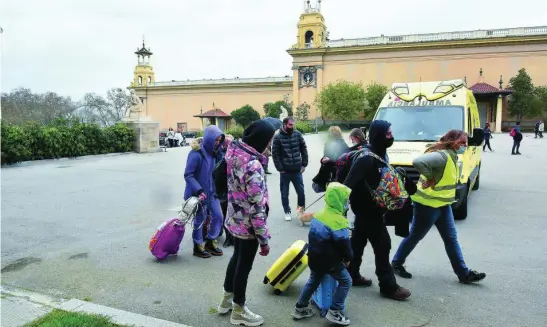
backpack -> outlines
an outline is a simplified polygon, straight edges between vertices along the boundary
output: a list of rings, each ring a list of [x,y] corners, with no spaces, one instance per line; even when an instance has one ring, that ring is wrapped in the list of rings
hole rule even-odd
[[[216,193],[220,201],[222,202],[227,200],[228,189],[227,176],[227,165],[226,161],[223,157],[216,165],[213,171],[213,178],[214,180]]]
[[[509,135],[512,137],[514,137],[516,135],[516,131],[515,128],[511,128],[513,129],[511,130]]]
[[[348,152],[343,154],[337,159],[336,164],[336,176],[335,180],[340,183],[344,183],[345,180],[350,170],[354,160],[361,154],[363,153],[365,149],[359,149],[361,150],[356,150]]]
[[[380,171],[380,181],[378,186],[374,191],[365,180],[365,184],[370,193],[372,198],[379,206],[388,210],[397,210],[402,209],[409,198],[409,195],[405,188],[403,176],[401,176],[399,172],[384,160],[375,154],[369,151],[362,154],[371,156],[385,164],[385,167],[382,167]]]

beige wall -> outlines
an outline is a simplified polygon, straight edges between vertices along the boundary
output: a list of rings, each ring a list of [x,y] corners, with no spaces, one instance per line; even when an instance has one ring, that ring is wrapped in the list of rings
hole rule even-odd
[[[147,92],[147,100],[145,106],[147,111],[147,115],[160,123],[160,128],[164,129],[171,127],[176,129],[177,123],[188,123],[188,130],[201,130],[201,123],[200,119],[192,116],[199,114],[202,107],[204,112],[213,109],[213,101],[216,108],[220,109],[228,114],[246,104],[250,105],[262,115],[263,113],[263,105],[267,102],[271,102],[282,100],[284,95],[289,94],[289,102],[292,94],[292,86],[252,87],[226,87],[220,86],[216,88],[168,89],[157,89],[149,88]],[[139,97],[144,95],[139,92]]]
[[[534,85],[547,85],[547,44],[534,44],[532,45],[520,45],[489,47],[476,47],[447,49],[370,52],[347,54],[336,53],[324,55],[321,60],[316,56],[295,56],[293,62],[295,66],[307,66],[317,64],[323,65],[322,78],[317,80],[324,86],[337,80],[347,80],[355,82],[362,82],[365,87],[373,81],[390,86],[395,82],[405,82],[446,80],[467,77],[468,87],[478,82],[479,70],[483,69],[484,82],[497,87],[502,74],[505,88],[510,78],[516,75],[519,69],[525,68],[532,78]],[[316,93],[320,89],[318,84],[318,89],[309,87],[299,89],[299,94],[294,97],[299,99],[299,103],[306,101],[311,104]]]

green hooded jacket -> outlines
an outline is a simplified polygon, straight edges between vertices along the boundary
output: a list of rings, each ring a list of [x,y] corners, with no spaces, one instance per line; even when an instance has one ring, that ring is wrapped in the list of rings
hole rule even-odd
[[[337,182],[333,182],[328,185],[325,195],[325,208],[315,213],[314,217],[334,231],[336,231],[350,227],[347,219],[344,215],[347,210],[348,201],[351,191],[349,187]]]

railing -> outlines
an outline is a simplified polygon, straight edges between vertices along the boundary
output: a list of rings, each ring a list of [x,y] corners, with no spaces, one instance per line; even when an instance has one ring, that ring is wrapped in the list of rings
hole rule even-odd
[[[528,27],[501,29],[452,32],[424,34],[389,36],[372,37],[356,39],[346,39],[332,40],[327,42],[327,47],[338,47],[361,46],[389,44],[410,43],[415,43],[441,41],[492,38],[497,38],[517,36],[547,35],[547,26],[537,26],[535,27]]]
[[[284,76],[286,77],[276,77],[254,78],[242,78],[220,79],[206,79],[200,80],[172,81],[168,81],[156,82],[151,86],[170,86],[197,85],[220,84],[233,84],[256,83],[275,83],[292,82],[294,77]]]

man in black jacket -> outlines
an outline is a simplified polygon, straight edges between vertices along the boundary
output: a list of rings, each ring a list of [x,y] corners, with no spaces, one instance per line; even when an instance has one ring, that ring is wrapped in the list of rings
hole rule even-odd
[[[275,167],[280,173],[280,184],[282,204],[284,208],[286,222],[291,220],[291,211],[289,203],[289,186],[291,182],[294,186],[298,196],[298,201],[297,214],[302,215],[305,205],[305,197],[302,173],[303,173],[308,164],[308,155],[306,143],[301,133],[295,130],[294,121],[293,117],[288,117],[283,120],[283,126],[275,136],[272,147],[272,155]]]
[[[380,170],[385,164],[369,155],[362,155],[354,161],[344,184],[352,189],[350,200],[351,209],[356,215],[353,233],[351,240],[354,257],[348,268],[353,280],[353,286],[370,286],[373,282],[360,275],[360,267],[364,250],[368,240],[372,245],[375,257],[376,269],[381,294],[385,297],[403,301],[411,295],[409,290],[399,286],[396,281],[393,269],[390,264],[391,239],[383,219],[385,210],[378,206],[371,196],[366,184],[373,190],[379,186],[381,176]],[[369,143],[368,150],[389,162],[386,151],[394,142],[389,122],[381,120],[372,121],[369,133]]]

